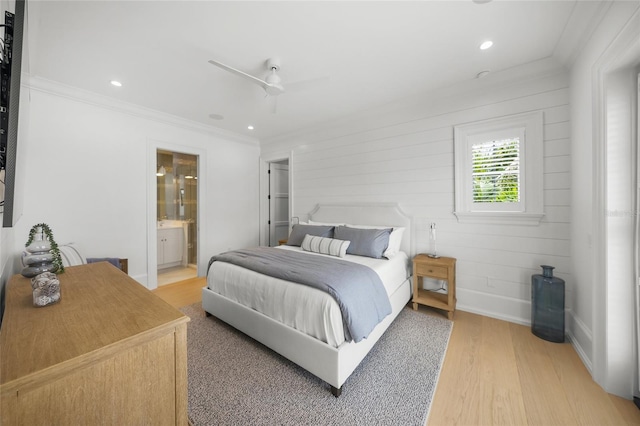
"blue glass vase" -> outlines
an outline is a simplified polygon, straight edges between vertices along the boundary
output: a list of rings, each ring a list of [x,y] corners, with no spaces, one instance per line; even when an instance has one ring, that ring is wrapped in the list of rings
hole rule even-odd
[[[564,311],[565,301],[565,284],[564,280],[553,276],[553,266],[541,265],[543,271],[542,275],[538,274],[532,276],[531,321],[531,329],[533,334],[545,340],[558,343],[564,342],[565,336],[565,315]]]

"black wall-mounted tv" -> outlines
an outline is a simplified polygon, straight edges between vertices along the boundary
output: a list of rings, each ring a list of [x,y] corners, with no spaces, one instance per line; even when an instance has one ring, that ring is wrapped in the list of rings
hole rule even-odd
[[[15,0],[15,13],[5,12],[4,45],[1,68],[2,91],[0,109],[0,176],[4,173],[3,227],[13,227],[13,217],[18,129],[22,55],[24,30],[25,0]]]

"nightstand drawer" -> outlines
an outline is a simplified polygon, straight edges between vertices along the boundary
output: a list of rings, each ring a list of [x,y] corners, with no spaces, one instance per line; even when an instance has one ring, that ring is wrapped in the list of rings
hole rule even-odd
[[[446,267],[430,265],[416,264],[416,271],[414,271],[417,275],[443,279],[448,279],[448,271]]]

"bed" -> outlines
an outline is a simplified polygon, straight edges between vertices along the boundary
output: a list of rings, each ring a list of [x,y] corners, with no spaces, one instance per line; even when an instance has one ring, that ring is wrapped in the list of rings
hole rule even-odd
[[[391,311],[361,339],[351,337],[348,327],[342,327],[341,311],[332,297],[316,289],[276,277],[266,277],[261,274],[230,263],[219,261],[210,263],[207,278],[207,285],[202,291],[202,302],[205,312],[218,318],[275,351],[328,383],[334,396],[340,396],[344,383],[376,343],[411,298],[411,283],[410,260],[413,253],[412,238],[412,220],[395,204],[320,204],[308,215],[309,225],[347,225],[359,228],[404,230],[398,244],[399,252],[388,259],[373,259],[365,256],[347,255],[339,260],[362,264],[374,268],[376,274],[381,277]],[[308,256],[330,257],[325,255],[306,251],[296,246],[282,246],[275,250],[279,256],[282,251],[293,252],[292,256]]]

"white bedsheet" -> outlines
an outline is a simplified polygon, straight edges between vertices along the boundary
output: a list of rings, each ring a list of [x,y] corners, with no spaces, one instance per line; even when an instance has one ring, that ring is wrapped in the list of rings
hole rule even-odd
[[[208,288],[233,300],[331,345],[337,347],[345,341],[343,323],[340,309],[335,299],[323,291],[307,286],[271,277],[224,262],[213,262],[209,270],[207,281]],[[369,266],[380,276],[388,295],[392,294],[409,276],[408,261],[407,255],[401,252],[391,260],[349,255],[341,259]],[[306,252],[298,247],[288,246],[279,246],[278,249],[298,251],[313,256],[326,256],[321,254]]]

